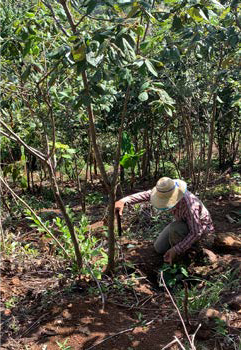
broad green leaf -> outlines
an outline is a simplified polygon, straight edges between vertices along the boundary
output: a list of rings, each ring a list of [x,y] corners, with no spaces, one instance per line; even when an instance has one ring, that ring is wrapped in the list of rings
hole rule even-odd
[[[220,9],[224,9],[224,7],[219,1],[215,0],[210,0],[211,4],[215,6],[213,7]]]
[[[191,8],[187,11],[189,14],[195,21],[200,22],[204,20],[208,20],[208,19],[205,14],[201,8],[191,7],[193,8]]]
[[[137,35],[142,36],[144,35],[145,30],[144,26],[139,24],[139,25],[134,26],[132,29]]]
[[[76,149],[69,148],[68,150],[67,148],[67,152],[71,154],[75,154],[76,153]]]
[[[21,188],[26,189],[28,185],[27,181],[27,177],[25,176],[21,176],[20,180]]]
[[[86,57],[86,48],[84,44],[82,44],[81,47],[80,47],[76,49],[73,48],[71,52],[72,52],[73,58],[75,62],[79,62],[83,61]]]
[[[25,45],[23,52],[23,57],[24,57],[30,52],[31,44],[31,40],[28,40]]]
[[[172,29],[175,31],[177,31],[183,28],[182,22],[179,16],[178,18],[177,15],[174,15],[172,26]]]
[[[135,60],[136,57],[135,52],[132,47],[129,43],[125,38],[122,38],[123,45],[124,49],[125,57],[129,60],[127,61],[131,61]]]
[[[170,58],[175,61],[179,61],[180,59],[180,53],[177,47],[174,47],[170,49]]]
[[[65,55],[66,53],[70,51],[70,47],[65,45],[64,45],[60,47],[56,49],[55,48],[52,52],[51,51],[48,55],[49,58],[54,59],[59,59]]]
[[[217,94],[217,101],[220,103],[224,103],[220,98]]]
[[[23,82],[27,82],[26,81],[28,78],[31,72],[31,64],[29,64],[23,73],[22,72],[21,78]]]
[[[148,93],[145,91],[143,92],[138,95],[138,99],[143,102],[144,101],[148,100]]]
[[[39,52],[39,48],[36,44],[32,49],[31,51],[33,55],[38,56]]]
[[[96,57],[95,53],[93,52],[88,52],[90,53],[86,54],[86,60],[91,66],[96,67],[97,67],[97,66],[102,60],[104,56],[102,55],[100,55]]]
[[[95,0],[90,0],[87,7],[86,13],[87,15],[91,14],[91,13],[95,8],[98,4],[99,3]]]
[[[145,64],[149,72],[152,74],[156,77],[158,77],[158,74],[155,69],[153,65],[150,60],[146,59],[145,60]]]
[[[34,13],[26,12],[25,15],[26,17],[31,18],[35,17],[35,14]]]
[[[140,90],[142,91],[145,90],[150,86],[150,82],[146,82],[141,86]]]
[[[140,6],[136,0],[132,5],[132,9],[130,11],[127,15],[127,18],[130,18],[136,15],[140,8],[139,6]]]

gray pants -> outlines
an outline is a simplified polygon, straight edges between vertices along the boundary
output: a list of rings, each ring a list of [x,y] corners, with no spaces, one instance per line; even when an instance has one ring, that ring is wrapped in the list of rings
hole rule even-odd
[[[164,229],[159,235],[159,236],[154,243],[154,247],[157,253],[164,254],[166,251],[179,242],[183,240],[188,233],[189,231],[188,227],[186,223],[182,221],[174,221],[164,228]]]

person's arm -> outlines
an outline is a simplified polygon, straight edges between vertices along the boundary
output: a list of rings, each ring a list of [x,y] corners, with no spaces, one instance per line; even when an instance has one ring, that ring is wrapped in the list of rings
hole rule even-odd
[[[131,204],[135,204],[147,201],[151,200],[150,199],[151,191],[153,190],[149,190],[147,191],[139,192],[135,194],[128,196],[125,197],[121,199],[115,203],[115,210],[118,210],[121,217],[121,214],[122,216],[124,206],[126,203]]]

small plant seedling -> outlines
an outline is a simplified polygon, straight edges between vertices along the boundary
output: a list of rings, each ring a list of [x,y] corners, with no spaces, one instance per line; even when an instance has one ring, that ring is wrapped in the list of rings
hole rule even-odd
[[[67,345],[68,339],[69,338],[66,338],[63,343],[62,343],[58,341],[56,341],[57,344],[60,350],[71,350],[72,348],[72,347]]]
[[[12,296],[12,297],[8,299],[5,303],[5,307],[8,309],[9,309],[13,308],[16,304],[18,300],[19,299],[15,296]]]
[[[162,271],[165,282],[168,287],[174,287],[177,283],[178,282],[182,280],[186,277],[188,277],[188,273],[187,269],[183,266],[175,264],[171,266],[172,265],[167,264],[163,264],[163,265],[159,271],[160,272]],[[163,288],[163,284],[160,278],[159,282],[159,286]]]
[[[215,318],[215,328],[217,333],[223,336],[226,336],[228,333],[227,325],[226,325],[225,321],[218,318]]]

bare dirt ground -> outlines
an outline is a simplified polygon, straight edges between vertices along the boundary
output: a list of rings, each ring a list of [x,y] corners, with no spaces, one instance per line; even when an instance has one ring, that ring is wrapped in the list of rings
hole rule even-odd
[[[55,258],[52,254],[43,238],[38,237],[24,222],[15,223],[24,241],[36,244],[41,251],[41,255],[35,258],[27,256],[21,258],[3,254],[1,266],[1,297],[2,349],[62,350],[79,349],[88,350],[92,349],[101,350],[107,349],[116,350],[156,350],[164,347],[176,337],[185,343],[186,337],[179,317],[166,291],[158,286],[158,271],[162,264],[162,259],[154,252],[151,240],[124,236],[118,242],[119,254],[116,272],[117,277],[103,276],[101,296],[96,281],[72,277],[68,264],[63,260]],[[228,269],[235,267],[236,271],[241,271],[241,254],[240,250],[225,246],[221,247],[217,245],[213,247],[216,260],[207,264],[201,264],[201,273],[198,269],[199,261],[192,265],[193,271],[202,275],[222,274]],[[225,216],[241,203],[231,203],[227,198],[206,203],[215,222],[216,234],[230,232],[239,237],[240,233],[238,223],[230,223]],[[204,322],[196,336],[196,341],[200,345],[199,349],[235,349],[222,343],[222,337],[218,338],[211,325]],[[235,338],[241,331],[241,313],[240,302],[235,305],[229,305],[229,314],[228,327],[230,335]],[[240,287],[235,290],[224,290],[220,304],[215,305],[215,309],[221,308],[224,303],[228,303],[231,297],[240,295]],[[98,235],[102,235],[101,216],[93,218],[92,232]],[[200,322],[197,315],[190,317],[190,323],[187,327],[190,334],[194,332]],[[175,344],[168,348],[175,350],[180,348]],[[101,214],[101,206],[93,210]],[[134,271],[135,281],[131,276]],[[125,222],[124,227],[129,223]]]

